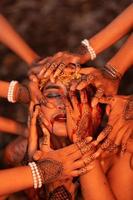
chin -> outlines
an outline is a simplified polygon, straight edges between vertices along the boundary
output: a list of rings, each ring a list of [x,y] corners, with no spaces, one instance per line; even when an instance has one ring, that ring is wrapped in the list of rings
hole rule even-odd
[[[53,127],[53,132],[56,136],[60,136],[67,137],[67,133],[66,124],[65,122],[54,122]]]

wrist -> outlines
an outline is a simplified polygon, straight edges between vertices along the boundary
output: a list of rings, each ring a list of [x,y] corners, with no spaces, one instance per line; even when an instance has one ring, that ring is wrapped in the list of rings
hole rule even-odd
[[[17,84],[15,89],[14,92],[14,97],[15,101],[22,103],[29,103],[30,99],[30,93],[27,87],[23,85],[19,84]]]
[[[109,63],[108,63],[102,68],[104,69],[102,69],[104,74],[110,79],[112,80],[116,80],[120,81],[122,77],[122,75],[117,69],[117,67]]]

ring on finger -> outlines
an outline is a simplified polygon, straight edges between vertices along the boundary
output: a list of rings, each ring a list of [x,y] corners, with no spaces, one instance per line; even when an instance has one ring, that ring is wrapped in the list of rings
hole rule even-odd
[[[81,167],[79,174],[82,175],[86,174],[88,171],[87,167],[83,167],[82,169]]]
[[[105,150],[111,146],[113,142],[112,141],[110,138],[107,138],[103,144],[101,145],[101,149],[104,150]]]
[[[100,86],[97,90],[96,94],[95,95],[96,98],[101,98],[102,97],[104,93],[104,89],[101,87]]]

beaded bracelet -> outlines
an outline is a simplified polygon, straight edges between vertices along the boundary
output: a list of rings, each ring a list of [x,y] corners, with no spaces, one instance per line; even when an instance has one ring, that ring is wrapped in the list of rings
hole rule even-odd
[[[18,85],[18,81],[14,81],[14,80],[10,82],[8,90],[7,98],[9,102],[14,103],[17,101],[14,99],[14,90],[17,83]]]
[[[85,46],[90,55],[92,61],[93,60],[96,58],[96,54],[93,48],[90,44],[90,43],[87,39],[83,39],[85,40],[81,41],[81,44]]]
[[[30,166],[33,178],[33,183],[34,189],[41,188],[42,186],[42,181],[41,176],[39,172],[38,168],[35,162],[31,162],[27,164]]]

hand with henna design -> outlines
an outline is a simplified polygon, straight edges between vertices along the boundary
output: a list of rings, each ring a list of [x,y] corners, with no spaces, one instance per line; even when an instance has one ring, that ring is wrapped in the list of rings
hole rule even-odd
[[[54,82],[55,80],[68,65],[69,67],[69,64],[72,64],[76,66],[79,64],[83,63],[84,57],[84,53],[83,55],[80,53],[79,52],[74,54],[69,52],[57,52],[53,57],[49,57],[40,59],[33,63],[33,66],[29,73],[30,74],[34,74],[38,76],[38,78],[43,78],[41,77],[48,78],[49,78]]]
[[[128,148],[128,141],[131,136],[132,136],[133,130],[133,96],[120,96],[116,95],[116,96],[108,98],[101,98],[100,101],[102,103],[108,104],[107,107],[107,111],[109,115],[108,118],[108,123],[107,125],[99,135],[97,138],[96,143],[98,144],[102,142],[97,152],[96,151],[96,156],[98,156],[103,152],[105,151],[109,153],[115,152],[114,153],[118,152],[120,146],[121,151],[121,155],[123,155]]]
[[[78,80],[73,83],[70,88],[70,90],[75,91],[73,90],[77,90],[75,89],[81,90],[91,84],[92,85],[96,87],[96,93],[93,100],[92,101],[92,106],[95,107],[98,102],[103,95],[107,96],[111,96],[117,93],[118,88],[119,86],[120,80],[118,79],[115,80],[111,78],[104,74],[102,70],[94,68],[95,67],[90,67],[88,68],[84,68],[80,69],[79,73],[82,75],[80,82]]]

